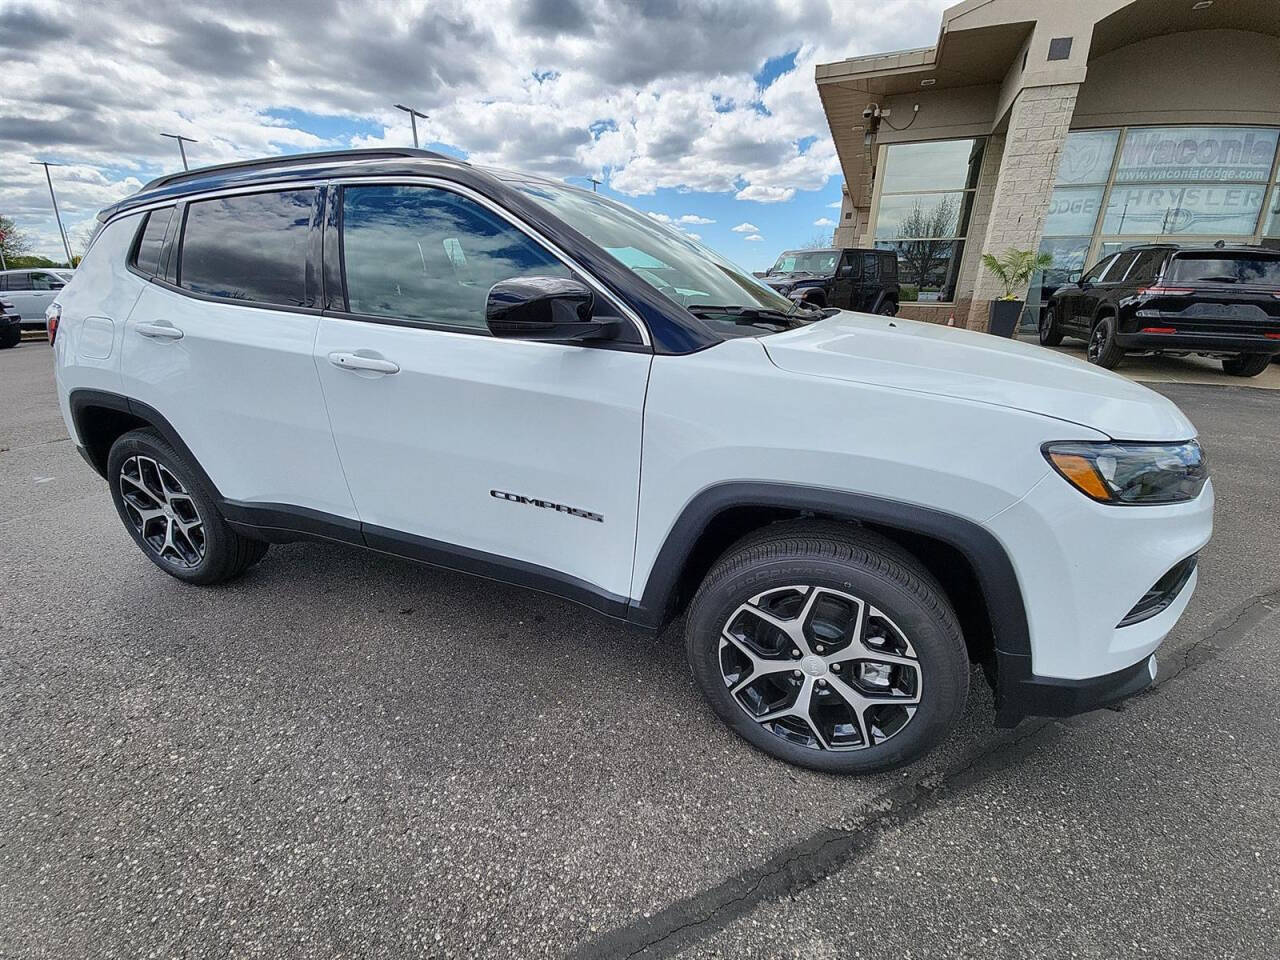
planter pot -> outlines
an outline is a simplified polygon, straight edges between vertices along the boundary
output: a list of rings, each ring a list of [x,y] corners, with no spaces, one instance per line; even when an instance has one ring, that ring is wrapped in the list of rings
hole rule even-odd
[[[994,335],[1011,339],[1015,333],[1018,321],[1024,306],[1024,300],[994,300],[990,302],[988,332]]]

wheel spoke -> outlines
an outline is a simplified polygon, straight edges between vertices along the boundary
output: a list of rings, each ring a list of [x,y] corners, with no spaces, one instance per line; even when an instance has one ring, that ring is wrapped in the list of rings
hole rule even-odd
[[[808,711],[814,685],[814,678],[806,676],[799,691],[789,705],[756,717],[757,722],[762,724],[786,717],[799,717],[809,724]]]

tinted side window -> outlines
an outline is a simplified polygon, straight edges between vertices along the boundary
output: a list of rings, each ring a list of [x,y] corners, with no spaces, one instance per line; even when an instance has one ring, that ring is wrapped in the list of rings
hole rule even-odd
[[[1102,282],[1112,283],[1121,281],[1129,268],[1139,255],[1135,252],[1121,252],[1115,259],[1102,278]]]
[[[65,285],[64,281],[59,277],[53,274],[47,273],[34,273],[30,275],[32,289],[39,290],[59,290]]]
[[[1141,252],[1125,277],[1127,283],[1149,283],[1154,281],[1167,251],[1163,250],[1147,250]]]
[[[8,275],[8,290],[13,291],[32,290],[30,276],[26,273],[19,273]]]
[[[179,265],[178,285],[197,293],[258,303],[308,307],[305,278],[309,234],[315,190],[298,190],[235,196],[195,202],[187,205]]]
[[[370,186],[344,188],[342,206],[342,231],[348,310],[358,314],[417,320],[484,331],[488,290],[498,281],[519,276],[570,276],[569,269],[520,231],[479,204],[449,191],[423,186]]]
[[[164,238],[174,211],[173,206],[152,211],[145,215],[145,219],[134,257],[134,266],[142,273],[148,276],[158,276]]]
[[[1093,268],[1083,275],[1081,282],[1087,282],[1096,283],[1110,265],[1115,260],[1115,254],[1096,264]]]
[[[862,257],[863,277],[864,281],[872,283],[878,282],[880,278],[879,266],[882,258],[875,254],[864,254]]]

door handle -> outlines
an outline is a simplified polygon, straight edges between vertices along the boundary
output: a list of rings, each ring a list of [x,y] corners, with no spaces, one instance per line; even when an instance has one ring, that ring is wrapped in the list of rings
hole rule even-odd
[[[329,362],[338,368],[356,371],[366,371],[387,374],[394,374],[399,372],[400,368],[397,364],[391,361],[379,358],[363,356],[358,354],[345,352],[335,352],[328,355]]]
[[[142,336],[154,339],[166,339],[175,340],[180,339],[184,336],[183,331],[165,322],[142,322],[135,325],[135,331]]]

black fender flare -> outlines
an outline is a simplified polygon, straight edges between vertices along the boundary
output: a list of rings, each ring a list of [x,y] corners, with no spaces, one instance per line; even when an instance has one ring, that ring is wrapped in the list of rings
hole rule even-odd
[[[633,601],[627,618],[642,628],[660,629],[669,621],[683,567],[698,541],[717,515],[729,509],[744,507],[779,508],[855,522],[869,523],[938,539],[961,552],[972,565],[985,600],[997,655],[1030,659],[1031,650],[1028,624],[1021,588],[1008,554],[993,534],[978,523],[944,511],[893,500],[821,487],[770,482],[734,481],[709,486],[692,498],[677,517],[654,561],[639,601]]]
[[[217,487],[179,434],[162,414],[154,408],[140,401],[113,392],[84,388],[75,388],[69,394],[69,405],[83,457],[105,479],[106,462],[104,457],[100,464],[83,445],[85,438],[87,412],[94,408],[112,410],[127,414],[155,430],[173,447],[181,453],[200,473],[202,481],[218,499],[223,499]]]

